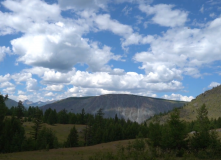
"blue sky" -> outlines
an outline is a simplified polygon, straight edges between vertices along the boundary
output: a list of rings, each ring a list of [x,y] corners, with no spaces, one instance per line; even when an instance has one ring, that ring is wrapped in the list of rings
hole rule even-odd
[[[56,100],[72,96],[90,96],[123,93],[178,100],[189,101],[205,91],[220,84],[221,68],[221,2],[217,0],[173,0],[167,1],[159,0],[59,0],[5,0],[0,2],[0,94],[9,94],[10,98],[17,100],[45,101],[50,100]]]

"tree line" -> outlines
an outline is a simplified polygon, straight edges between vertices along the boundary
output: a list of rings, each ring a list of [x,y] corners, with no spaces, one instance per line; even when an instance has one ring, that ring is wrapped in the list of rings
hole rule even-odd
[[[221,118],[209,120],[206,105],[201,106],[197,111],[197,116],[195,121],[187,122],[180,120],[179,110],[175,109],[169,114],[169,118],[167,122],[161,125],[158,121],[140,124],[120,118],[116,114],[114,118],[104,118],[104,114],[102,109],[98,110],[95,115],[85,113],[85,109],[82,109],[81,113],[68,113],[65,109],[58,112],[49,108],[44,112],[37,107],[30,107],[26,110],[22,104],[22,102],[19,102],[17,107],[13,107],[9,110],[5,105],[5,101],[8,97],[0,95],[0,152],[3,153],[21,151],[56,148],[61,147],[69,147],[88,146],[113,141],[140,138],[144,138],[150,154],[155,157],[161,157],[162,155],[173,154],[181,157],[187,154],[193,154],[200,158],[221,156],[221,143],[218,134],[214,129],[221,127]],[[47,128],[43,127],[42,123],[46,123],[50,125],[61,124],[81,124],[85,125],[84,129],[79,133],[74,125],[65,142],[60,144],[53,131]],[[30,138],[25,136],[25,132],[22,123],[25,121],[32,121],[33,124]],[[144,147],[144,139],[140,140],[136,140],[136,144],[132,144],[138,148],[139,152],[146,150],[140,148]],[[10,115],[10,118],[9,118],[5,115]]]

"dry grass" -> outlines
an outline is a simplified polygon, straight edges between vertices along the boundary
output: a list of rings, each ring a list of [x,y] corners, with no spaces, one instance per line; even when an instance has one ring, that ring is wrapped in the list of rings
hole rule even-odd
[[[45,123],[42,125],[48,128],[51,128],[53,132],[54,132],[58,139],[59,143],[63,143],[67,138],[69,133],[70,133],[71,128],[73,128],[74,124],[60,124],[50,125]],[[31,130],[32,130],[31,126],[33,126],[33,123],[31,122],[25,122],[24,121],[23,126],[25,129],[25,133],[28,138],[30,135]],[[85,126],[86,125],[75,125],[75,126],[79,133],[80,132],[81,132]]]
[[[48,151],[36,151],[24,152],[12,153],[4,154],[0,154],[0,160],[46,160],[86,160],[91,156],[92,156],[97,153],[104,152],[111,152],[116,153],[117,149],[118,151],[118,146],[126,146],[128,143],[130,141],[132,142],[133,140],[124,140],[122,141],[117,141],[108,143],[104,143],[92,146],[85,147],[71,148],[52,149]]]
[[[210,119],[213,118],[219,118],[221,115],[221,85],[219,86],[214,88],[210,90],[206,91],[198,96],[187,105],[182,108],[178,109],[180,110],[180,115],[181,119],[186,121],[189,122],[196,120],[197,113],[197,109],[198,109],[204,104],[206,105],[208,112],[208,116]],[[161,123],[165,123],[168,118],[168,115],[163,115],[165,116],[158,117],[158,119],[160,122]],[[154,120],[155,119],[152,119],[148,121],[146,122],[148,123]]]

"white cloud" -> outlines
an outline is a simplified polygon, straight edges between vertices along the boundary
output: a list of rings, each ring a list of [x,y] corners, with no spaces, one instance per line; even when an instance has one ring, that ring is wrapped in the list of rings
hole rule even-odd
[[[106,7],[108,1],[110,0],[78,0],[80,1],[76,0],[58,0],[58,2],[61,8],[65,10],[72,9],[77,10],[75,11],[82,10],[96,10],[101,8],[102,9],[106,9],[107,5]]]
[[[8,87],[4,89],[3,88],[3,93],[8,94],[14,94],[16,89],[14,86],[12,87]]]
[[[8,47],[3,46],[1,47],[0,45],[0,62],[3,60],[7,52],[9,55],[11,52],[10,48]]]
[[[125,15],[128,15],[132,10],[132,8],[131,7],[125,6],[122,11]]]
[[[21,94],[23,95],[18,95],[17,100],[22,100],[20,101],[28,100],[28,96]]]
[[[47,85],[47,88],[46,86],[45,90],[52,91],[62,91],[62,90],[64,87],[64,85]]]
[[[188,98],[188,96],[184,96],[179,94],[175,94],[173,93],[170,95],[164,95],[162,98],[173,100],[186,101],[188,102],[192,100],[193,99],[195,98],[193,96],[189,96]]]
[[[202,5],[201,9],[200,7],[200,12],[203,13],[204,13],[204,5]]]
[[[109,14],[105,14],[103,15],[99,15],[95,17],[95,21],[100,30],[107,30],[111,31],[116,34],[122,36],[127,36],[133,33],[133,29],[130,26],[119,23],[117,20],[113,20],[111,19]]]
[[[210,88],[216,87],[220,85],[220,83],[216,82],[211,82],[211,84],[207,87]]]
[[[210,17],[213,18],[216,16],[215,13],[213,13],[209,14]]]
[[[31,73],[17,73],[11,76],[11,78],[18,84],[22,83],[20,82],[25,82],[30,79],[31,79],[32,75]]]
[[[5,76],[0,75],[0,83],[8,81],[11,79],[11,75],[10,74],[6,74]]]
[[[51,92],[49,92],[45,94],[45,96],[50,97],[55,96],[55,94]]]
[[[163,65],[179,77],[182,77],[182,75],[189,75],[196,78],[201,77],[200,69],[201,67],[212,63],[215,61],[221,60],[221,47],[218,42],[221,41],[221,36],[220,38],[221,30],[220,28],[221,24],[221,18],[217,18],[209,23],[204,28],[200,29],[192,28],[194,29],[189,29],[185,27],[175,28],[170,29],[161,36],[155,36],[154,40],[150,41],[150,48],[145,52],[136,53],[134,57],[134,61],[143,63],[140,69],[145,69],[146,73],[154,75],[158,74],[157,67],[153,66],[161,66]],[[163,76],[162,72],[159,74]]]
[[[18,90],[18,95],[24,95],[26,93],[24,91],[20,90]]]
[[[61,83],[62,84],[66,84],[70,82],[71,80],[71,76],[75,74],[75,73],[76,72],[74,68],[73,70],[66,73],[57,72],[53,70],[47,71],[46,70],[42,78],[42,83],[45,84],[57,84]],[[48,90],[50,88],[49,86]]]
[[[14,85],[12,83],[8,82],[2,82],[4,83],[0,83],[0,88],[14,87]]]
[[[27,80],[26,83],[27,86],[26,87],[27,91],[35,91],[39,90],[38,81],[35,79],[31,78]]]
[[[144,12],[148,15],[154,15],[152,19],[153,22],[162,26],[171,27],[181,26],[184,25],[187,20],[187,16],[188,16],[187,12],[176,9],[171,9],[175,7],[174,5],[160,4],[157,5],[152,6],[148,5],[140,5],[139,8],[142,12]]]
[[[1,27],[0,31],[3,30],[9,30],[8,32],[10,33],[15,32],[25,32],[31,29],[34,23],[42,23],[45,21],[52,21],[56,20],[60,18],[60,10],[57,4],[50,5],[43,1],[37,0],[31,0],[33,1],[25,0],[15,1],[11,0],[7,0],[1,3],[6,8],[12,12],[7,13],[7,14],[0,12],[0,27]]]

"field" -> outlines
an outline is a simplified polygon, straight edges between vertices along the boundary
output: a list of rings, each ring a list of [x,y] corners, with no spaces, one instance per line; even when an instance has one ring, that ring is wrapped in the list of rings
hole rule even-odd
[[[55,134],[58,139],[59,144],[60,143],[63,143],[67,138],[69,133],[70,133],[71,128],[73,128],[74,124],[60,124],[50,125],[45,123],[41,126],[43,127],[44,126],[48,128],[52,129],[52,130]],[[30,136],[31,128],[32,130],[31,126],[33,126],[33,123],[32,122],[25,122],[24,121],[23,126],[25,129],[25,133],[28,138]],[[80,132],[81,132],[85,126],[86,125],[75,125],[75,126],[79,133]]]
[[[92,146],[84,147],[72,148],[68,148],[52,149],[48,151],[36,151],[24,152],[12,153],[4,154],[0,154],[0,160],[43,160],[41,159],[48,160],[88,160],[89,157],[97,153],[104,152],[108,152],[112,151],[114,154],[117,150],[119,145],[126,146],[128,143],[130,141],[132,142],[133,140],[124,140],[122,141],[117,141],[108,143],[104,143]]]

